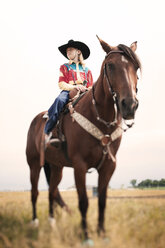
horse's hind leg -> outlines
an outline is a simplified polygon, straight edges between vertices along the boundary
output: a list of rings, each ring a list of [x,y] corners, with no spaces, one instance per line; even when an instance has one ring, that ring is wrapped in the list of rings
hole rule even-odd
[[[32,187],[31,190],[31,197],[32,205],[33,215],[32,219],[35,224],[38,224],[36,208],[36,204],[39,191],[38,193],[38,184],[39,176],[41,168],[39,164],[39,161],[33,161],[33,163],[30,167],[30,178]]]
[[[58,201],[62,200],[62,199],[59,194],[58,188],[57,187],[60,182],[62,178],[62,169],[64,168],[60,168],[56,166],[54,166],[52,164],[51,169],[50,181],[49,192],[49,214],[51,225],[54,225],[54,217],[53,206],[54,200]],[[58,202],[60,205],[60,203],[63,204],[63,200],[62,202]]]
[[[55,203],[56,201],[60,206],[62,208],[68,212],[69,214],[70,212],[70,210],[66,203],[64,202],[58,189],[58,187],[55,193],[56,193],[54,196]],[[51,170],[51,166],[50,164],[46,162],[44,166],[45,175],[47,180],[48,185],[50,185],[50,180]]]
[[[54,196],[55,203],[56,201],[64,210],[70,214],[71,214],[71,212],[68,206],[64,201],[61,196],[60,192],[59,191],[57,187],[55,198]]]

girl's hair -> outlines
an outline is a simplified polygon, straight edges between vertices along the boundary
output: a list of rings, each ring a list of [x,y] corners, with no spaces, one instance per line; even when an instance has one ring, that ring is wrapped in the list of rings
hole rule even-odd
[[[85,64],[84,59],[82,53],[82,51],[79,56],[79,60],[83,67],[84,68],[85,68]]]

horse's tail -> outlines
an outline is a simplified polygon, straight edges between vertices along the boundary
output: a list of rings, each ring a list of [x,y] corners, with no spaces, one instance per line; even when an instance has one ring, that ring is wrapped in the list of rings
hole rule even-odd
[[[48,185],[50,184],[50,177],[51,173],[50,166],[48,163],[45,163],[44,168],[44,170],[46,178]]]

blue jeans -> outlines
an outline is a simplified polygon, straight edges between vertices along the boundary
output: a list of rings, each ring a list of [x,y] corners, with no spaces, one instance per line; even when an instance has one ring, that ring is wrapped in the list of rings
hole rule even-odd
[[[49,118],[47,122],[46,121],[45,129],[46,130],[44,130],[46,134],[49,134],[50,130],[51,132],[52,130],[56,124],[58,120],[59,115],[62,110],[67,103],[68,103],[69,99],[69,91],[67,91],[63,90],[55,100],[51,107],[49,108],[48,113]]]

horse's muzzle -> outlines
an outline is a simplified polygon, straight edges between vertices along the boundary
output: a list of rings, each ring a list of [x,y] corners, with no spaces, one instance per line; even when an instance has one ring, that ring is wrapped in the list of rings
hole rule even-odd
[[[127,98],[125,99],[124,99],[120,102],[119,107],[123,118],[127,120],[134,119],[136,110],[137,110],[138,106],[138,100],[136,99],[131,98]]]

